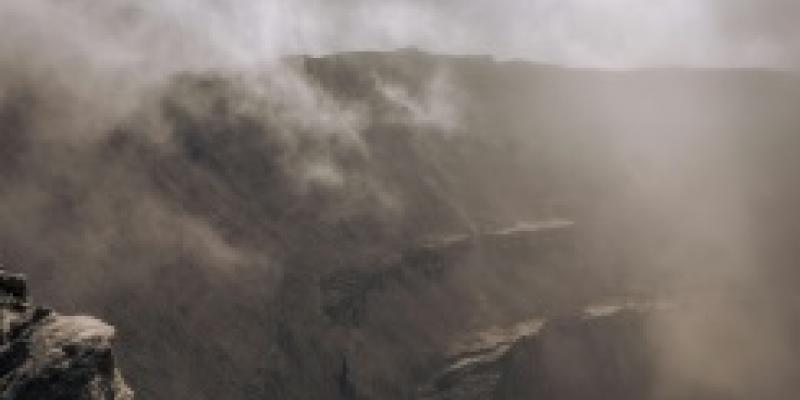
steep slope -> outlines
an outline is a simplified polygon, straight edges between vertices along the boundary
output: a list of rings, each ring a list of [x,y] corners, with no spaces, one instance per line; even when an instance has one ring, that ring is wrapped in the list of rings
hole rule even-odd
[[[451,343],[467,334],[568,313],[605,298],[648,298],[677,293],[686,277],[697,278],[689,289],[771,294],[762,303],[782,323],[785,304],[795,304],[794,238],[800,224],[794,209],[797,138],[800,85],[794,75],[779,72],[704,70],[595,71],[405,51],[291,58],[284,66],[257,71],[197,71],[174,75],[134,101],[135,112],[118,118],[93,115],[77,128],[66,124],[76,98],[60,85],[19,79],[2,92],[0,115],[0,258],[37,281],[34,296],[69,313],[81,310],[102,317],[124,332],[115,350],[138,396],[156,399],[403,399],[417,395],[416,388],[432,379],[449,359]],[[754,236],[753,249],[732,238],[742,225]],[[761,268],[753,276],[728,274],[746,261]],[[571,221],[569,226],[529,229],[537,221]],[[757,284],[778,290],[756,291]]]

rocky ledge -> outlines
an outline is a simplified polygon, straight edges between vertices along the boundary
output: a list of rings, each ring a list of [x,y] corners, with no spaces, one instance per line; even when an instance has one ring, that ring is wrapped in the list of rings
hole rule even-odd
[[[114,328],[97,319],[83,316],[63,316],[46,308],[33,306],[29,303],[25,276],[0,271],[0,400],[133,400],[133,393],[126,385],[116,367],[112,347],[115,332]]]
[[[479,333],[477,337],[457,346],[446,367],[429,382],[420,389],[420,400],[506,400],[529,399],[598,400],[612,399],[617,400],[648,398],[654,367],[653,349],[648,342],[644,325],[653,308],[648,306],[626,305],[622,306],[591,307],[576,315],[526,321],[508,329],[496,329]]]

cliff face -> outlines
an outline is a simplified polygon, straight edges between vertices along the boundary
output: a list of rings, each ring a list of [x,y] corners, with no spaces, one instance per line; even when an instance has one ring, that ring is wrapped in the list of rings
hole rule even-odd
[[[599,313],[587,311],[570,316],[562,316],[545,319],[533,319],[507,328],[478,332],[472,340],[465,341],[463,346],[457,346],[445,367],[428,383],[420,388],[420,398],[428,400],[529,399],[639,399],[651,398],[653,378],[657,370],[656,348],[650,343],[645,325],[652,311],[636,307],[609,307]]]
[[[762,331],[783,333],[784,311],[797,302],[796,238],[800,233],[800,213],[791,213],[800,202],[795,176],[800,167],[796,155],[800,82],[793,76],[767,72],[663,70],[620,72],[563,69],[529,64],[398,52],[348,54],[295,60],[291,72],[186,72],[153,89],[129,115],[101,124],[89,139],[66,131],[60,122],[73,114],[71,97],[37,80],[6,89],[0,111],[0,259],[37,282],[33,296],[66,312],[72,306],[108,321],[125,334],[114,350],[137,396],[158,399],[407,399],[416,396],[416,388],[436,379],[444,399],[449,383],[466,376],[478,393],[519,393],[510,371],[520,371],[518,383],[530,378],[524,358],[535,360],[536,341],[518,366],[500,367],[507,352],[523,354],[526,346],[513,346],[516,329],[456,356],[464,365],[438,377],[454,339],[495,326],[517,326],[523,334],[537,327],[533,322],[567,314],[606,298],[644,300],[664,294],[663,282],[707,272],[700,283],[740,294],[753,293],[751,281],[778,287],[762,303],[772,314],[741,312],[740,337],[751,351],[731,381],[753,370],[786,371],[793,359],[776,368],[769,358],[759,359],[761,343],[781,343]],[[736,234],[740,202],[753,212],[748,236],[764,238],[746,258]],[[761,271],[743,287],[721,278],[751,258]],[[63,320],[51,330],[79,343],[86,320]],[[566,331],[579,332],[615,319],[582,320]],[[729,353],[723,341],[705,360]],[[54,324],[47,315],[28,336]],[[107,337],[108,329],[91,324],[94,337]],[[772,324],[752,324],[752,316],[764,314]],[[760,193],[757,198],[742,197],[740,190]],[[20,321],[31,320],[33,314],[18,313]],[[774,354],[796,354],[775,346]],[[690,330],[714,333],[720,328]]]
[[[691,310],[702,305],[697,304],[627,303],[623,305],[590,306],[578,313],[531,320],[505,328],[497,328],[478,332],[455,349],[448,361],[419,391],[421,400],[506,400],[531,399],[568,400],[664,400],[668,399],[733,400],[756,398],[780,400],[795,399],[798,392],[796,369],[757,371],[750,369],[735,382],[723,385],[702,375],[717,373],[733,366],[744,352],[733,352],[729,360],[715,359],[707,360],[712,367],[699,372],[684,364],[671,364],[680,350],[678,346],[664,346],[664,329],[670,329],[664,322],[681,327],[693,324]],[[740,332],[730,330],[715,338],[718,342],[735,341]],[[767,351],[770,344],[761,342],[759,351]],[[705,356],[707,349],[692,349],[698,354]]]
[[[114,328],[97,319],[83,316],[63,316],[46,308],[33,306],[28,301],[25,277],[0,271],[0,372],[0,399],[29,400],[40,399],[69,400],[133,400],[133,392],[127,387],[115,365],[112,344],[115,333]]]
[[[646,325],[649,314],[636,309],[621,309],[610,313],[599,315],[588,315],[554,320],[546,323],[538,335],[523,339],[513,345],[505,359],[499,364],[502,374],[494,393],[494,399],[546,398],[551,399],[641,399],[650,398],[657,369],[656,360],[656,350],[649,341]]]

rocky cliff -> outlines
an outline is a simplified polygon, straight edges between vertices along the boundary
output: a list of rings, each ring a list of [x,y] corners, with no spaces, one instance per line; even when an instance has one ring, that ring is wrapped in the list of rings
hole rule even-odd
[[[800,79],[779,72],[698,70],[595,71],[411,52],[392,52],[303,57],[265,71],[189,71],[172,76],[138,97],[123,116],[99,116],[95,107],[77,108],[83,95],[36,77],[0,86],[0,259],[31,278],[34,297],[61,310],[79,309],[108,321],[124,333],[116,345],[117,360],[138,396],[160,400],[249,399],[409,399],[450,365],[463,366],[441,375],[446,383],[473,376],[480,393],[519,393],[507,370],[525,380],[526,362],[500,368],[505,353],[525,352],[510,338],[537,328],[533,322],[569,314],[607,298],[633,300],[719,291],[744,298],[695,308],[685,327],[666,323],[665,344],[680,344],[667,362],[744,398],[765,399],[765,391],[799,382],[793,370],[800,324],[788,323],[799,311],[796,237],[800,236],[798,172]],[[574,332],[608,325],[608,346],[615,346],[613,318],[594,318],[557,330],[548,322],[543,332]],[[454,340],[497,327],[510,327],[470,351],[449,351]],[[519,221],[562,221],[575,223],[536,225]],[[102,96],[100,105],[121,96]]]
[[[420,388],[420,399],[432,400],[529,399],[648,399],[655,371],[656,349],[650,344],[645,324],[653,310],[637,306],[590,307],[586,311],[570,316],[560,316],[547,319],[532,319],[504,328],[496,328],[478,332],[455,346],[447,364],[430,382]]]
[[[0,399],[7,400],[45,399],[60,400],[133,400],[133,393],[126,385],[116,367],[112,347],[115,332],[114,328],[97,319],[84,316],[63,316],[47,308],[34,306],[28,302],[26,282],[24,276],[0,271]]]

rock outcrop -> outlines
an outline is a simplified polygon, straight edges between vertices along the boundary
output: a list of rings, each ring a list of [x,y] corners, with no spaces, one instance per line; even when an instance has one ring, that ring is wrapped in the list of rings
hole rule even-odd
[[[511,348],[500,366],[502,371],[492,399],[562,399],[566,400],[591,399],[599,400],[612,399],[616,400],[649,398],[656,369],[654,348],[648,339],[646,327],[648,312],[635,308],[619,308],[606,313],[556,319],[545,324],[538,334],[521,340]]]
[[[323,311],[336,325],[358,327],[365,316],[369,297],[378,295],[387,287],[404,285],[411,286],[411,282],[419,281],[424,282],[439,281],[447,274],[458,268],[465,269],[470,257],[475,258],[477,254],[495,268],[520,269],[531,269],[528,264],[514,266],[514,258],[526,260],[541,260],[546,253],[571,254],[573,249],[564,249],[571,245],[569,237],[574,222],[560,219],[524,222],[494,231],[453,234],[426,240],[399,253],[370,268],[353,268],[340,270],[323,277],[320,281]]]
[[[47,308],[32,306],[28,300],[25,276],[0,271],[0,400],[133,400],[133,393],[126,385],[116,367],[112,347],[115,332],[114,328],[97,319],[84,316],[63,316]]]
[[[554,318],[550,320],[531,320],[511,328],[478,333],[476,339],[458,349],[445,369],[420,390],[420,398],[428,400],[537,399],[647,399],[655,370],[653,349],[648,342],[645,327],[648,311],[638,307],[620,307],[600,311],[588,310],[581,315]]]

